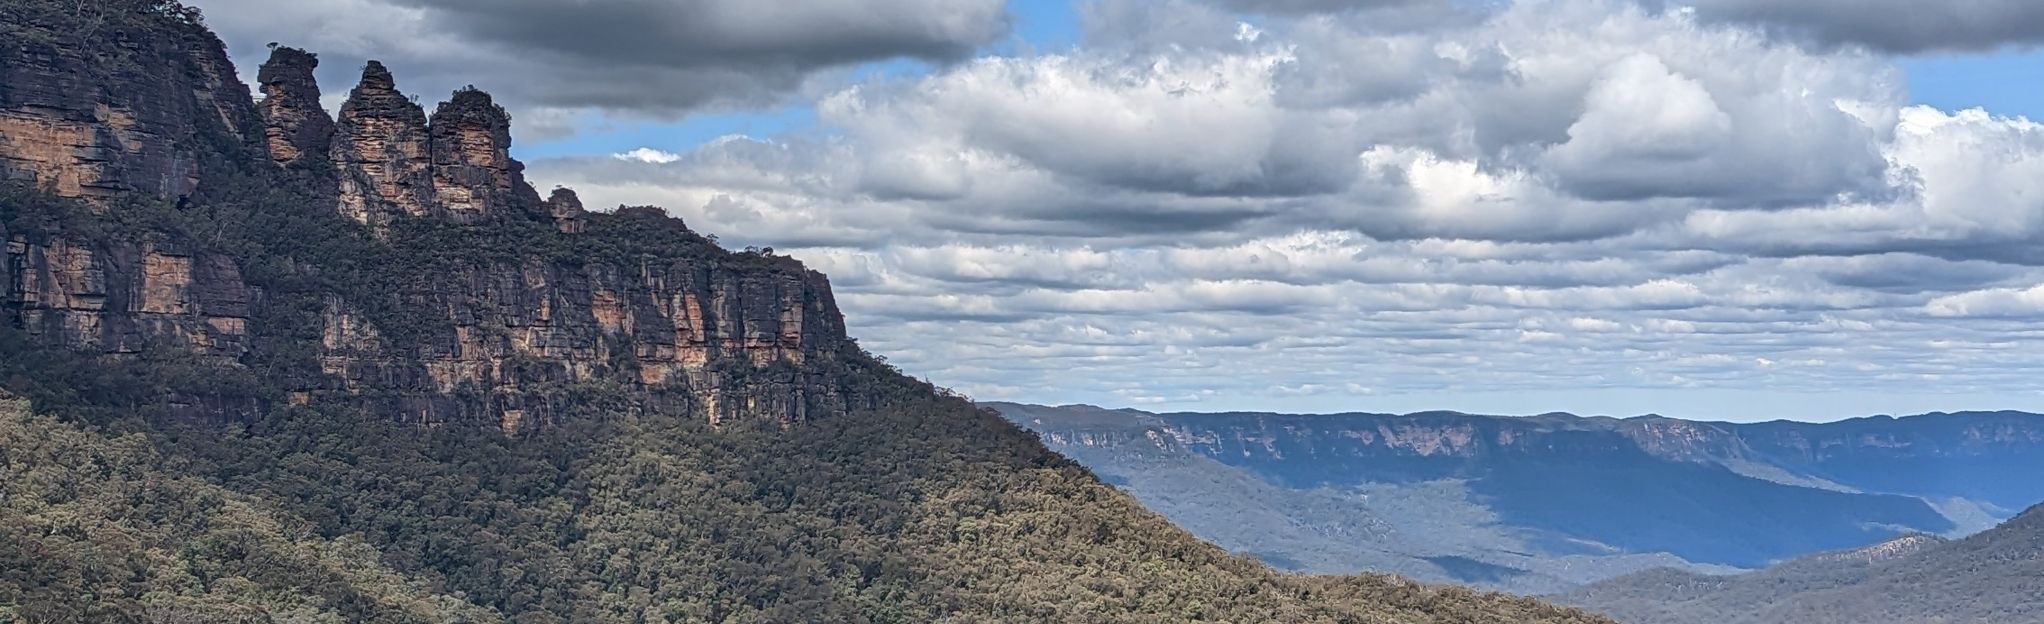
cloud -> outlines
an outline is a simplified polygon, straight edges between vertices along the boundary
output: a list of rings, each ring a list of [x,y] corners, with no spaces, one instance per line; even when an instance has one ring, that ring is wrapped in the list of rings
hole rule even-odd
[[[1928,313],[1938,317],[2031,317],[2044,316],[2044,284],[2024,289],[2004,288],[1976,291],[1940,297],[1931,301],[1925,306]]]
[[[592,204],[655,203],[731,243],[770,245],[830,274],[861,343],[938,382],[1029,400],[1123,404],[1144,400],[1182,408],[1357,409],[1376,401],[1553,393],[1772,391],[1869,393],[1921,387],[1941,392],[2013,392],[2044,369],[2024,322],[2040,315],[2034,286],[2044,280],[2044,126],[2020,118],[1907,106],[1898,69],[1862,47],[1821,44],[1707,13],[1654,10],[1631,0],[1519,0],[1436,21],[1386,24],[1383,11],[1431,6],[1097,1],[1086,4],[1088,35],[1069,49],[963,59],[920,75],[879,76],[817,95],[817,133],[721,139],[691,150],[535,161],[530,176],[576,187]]]
[[[1917,53],[1939,51],[1984,51],[2006,46],[2031,46],[2044,42],[2044,5],[2030,0],[1951,0],[1939,2],[1900,0],[1689,0],[1679,3],[1667,2],[1667,7],[1683,6],[1707,20],[1760,26],[1770,31],[1824,45],[1856,45],[1892,53]]]
[[[1289,196],[1337,191],[1353,176],[1353,143],[1338,139],[1343,119],[1310,111],[1292,112],[1274,106],[1268,84],[1278,58],[1248,54],[1174,59],[1143,64],[1088,57],[1044,57],[1032,59],[985,59],[920,81],[844,92],[822,102],[820,115],[862,136],[942,145],[955,153],[1010,161],[1078,181],[1132,190],[1203,196]]]
[[[1276,14],[1327,13],[1357,10],[1449,4],[1444,0],[1224,0],[1220,3],[1236,10]]]
[[[2044,152],[2044,127],[2025,119],[1997,117],[1978,109],[1949,113],[1921,106],[1900,110],[1894,140],[1881,146],[1891,165],[1889,173],[1906,195],[1884,202],[1845,201],[1774,212],[1708,210],[1688,215],[1685,227],[1718,245],[1746,246],[1770,253],[1812,253],[1857,254],[1910,251],[1956,259],[1983,259],[2034,265],[2044,262],[2036,244],[2044,237]]]
[[[619,160],[630,161],[653,164],[668,164],[680,161],[683,157],[681,155],[651,148],[642,147],[626,152],[613,154],[612,157]]]
[[[594,110],[629,116],[675,118],[699,109],[770,103],[799,90],[819,74],[861,63],[901,58],[948,62],[969,56],[976,48],[1004,37],[1012,25],[1001,0],[815,0],[798,3],[754,2],[739,0],[594,0],[571,2],[544,0],[333,0],[279,3],[266,0],[193,0],[224,38],[246,72],[253,72],[267,42],[279,42],[320,53],[326,93],[346,93],[363,61],[376,58],[391,66],[407,91],[430,98],[470,83],[489,90],[521,115]]]

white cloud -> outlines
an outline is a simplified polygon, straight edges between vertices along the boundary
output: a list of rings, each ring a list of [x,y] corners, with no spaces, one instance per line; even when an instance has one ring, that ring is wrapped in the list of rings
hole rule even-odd
[[[1940,297],[1929,302],[1925,307],[1929,314],[1940,317],[2031,317],[2044,316],[2044,285],[2023,289],[2005,288],[1976,291]]]
[[[611,155],[614,159],[653,164],[668,164],[676,162],[682,159],[682,155],[646,147],[641,147],[630,151]]]
[[[686,153],[534,162],[534,178],[576,186],[591,203],[657,203],[732,244],[769,244],[831,274],[861,342],[934,381],[1030,400],[1325,409],[1388,396],[1680,388],[1837,392],[1879,390],[1936,376],[1945,391],[2024,387],[2044,366],[2033,332],[2010,332],[2010,324],[2043,315],[2044,128],[2023,119],[1905,106],[1899,72],[1884,58],[1852,46],[1814,45],[1712,16],[1648,10],[1629,0],[1525,0],[1476,14],[1413,1],[1349,10],[1329,2],[1233,3],[1225,9],[1178,0],[1156,3],[1090,2],[1086,43],[1052,53],[977,57],[918,77],[874,78],[820,99],[822,135],[724,140]],[[1438,17],[1387,25],[1385,10]]]

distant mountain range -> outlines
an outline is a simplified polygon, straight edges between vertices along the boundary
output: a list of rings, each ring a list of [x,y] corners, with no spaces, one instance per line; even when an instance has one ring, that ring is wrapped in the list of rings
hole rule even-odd
[[[1651,416],[1625,419],[1554,414],[1512,418],[1455,413],[1294,415],[1261,413],[1169,413],[991,403],[992,407],[1182,526],[1231,550],[1252,554],[1281,567],[1314,572],[1377,570],[1535,593],[1557,592],[1611,577],[1662,567],[1717,573],[1756,568],[1813,553],[1858,548],[1910,533],[1956,537],[1981,531],[2044,498],[2044,480],[2009,476],[2044,474],[2044,415],[2012,412],[1941,413],[1901,418],[1882,416],[1824,424],[1781,422],[1746,424],[1696,422]]]
[[[2044,507],[2038,507],[1997,528],[1955,542],[1924,535],[1907,536],[1865,548],[1807,556],[1758,572],[1734,576],[1709,576],[1666,568],[1601,582],[1557,598],[1603,612],[1629,624],[1898,624],[1931,622],[2017,624],[2044,623]]]

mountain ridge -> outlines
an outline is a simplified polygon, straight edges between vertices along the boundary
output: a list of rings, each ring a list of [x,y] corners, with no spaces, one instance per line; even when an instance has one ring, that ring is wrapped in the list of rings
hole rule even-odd
[[[1978,410],[1934,411],[1911,414],[1875,414],[1820,421],[1810,421],[1780,418],[1760,421],[1737,421],[1676,417],[1653,413],[1625,416],[1602,414],[1579,414],[1567,411],[1553,411],[1534,414],[1500,414],[1444,410],[1423,410],[1408,412],[1339,411],[1335,412],[1268,412],[1233,410],[1208,412],[1186,411],[1151,412],[1132,407],[1111,407],[1087,403],[1043,404],[1004,400],[988,400],[982,402],[991,405],[1012,405],[1059,408],[1085,408],[1103,411],[1161,415],[1203,415],[1212,416],[1229,415],[1309,418],[1320,417],[1378,417],[1395,418],[1462,417],[1490,419],[1527,420],[1554,418],[1589,421],[1665,420],[1701,424],[1739,426],[1774,425],[1837,425],[1858,423],[1951,417],[2044,417],[2044,413],[2015,410]]]
[[[2020,505],[2044,500],[2044,486],[1997,477],[2044,467],[2044,417],[2002,412],[1830,423],[1695,423],[1682,420],[1564,416],[1500,417],[1453,413],[1290,415],[1247,413],[1167,413],[986,403],[1159,511],[1224,546],[1298,569],[1332,572],[1377,569],[1539,593],[1564,591],[1576,584],[1662,565],[1725,572],[1723,566],[1752,569],[1812,552],[1856,547],[1914,531],[1957,536],[1990,527]],[[1503,579],[1488,573],[1468,577],[1427,562],[1441,556],[1462,557],[1523,572]],[[1285,536],[1238,530],[1236,517],[1278,516],[1307,529]],[[1365,543],[1314,534],[1319,528],[1361,526],[1389,522]],[[1459,542],[1421,537],[1441,532],[1463,536]],[[1664,553],[1674,557],[1657,561],[1640,557]],[[1406,508],[1432,510],[1413,518]]]
[[[2037,579],[2044,578],[2044,505],[2038,505],[1990,530],[1957,541],[1913,535],[1859,549],[1810,555],[1758,571],[1733,576],[1707,577],[1671,570],[1655,570],[1608,580],[1554,597],[1559,600],[1603,612],[1627,624],[1761,624],[1790,621],[1817,624],[1894,624],[1939,621],[2026,624],[2044,621],[2044,601],[2037,598]]]

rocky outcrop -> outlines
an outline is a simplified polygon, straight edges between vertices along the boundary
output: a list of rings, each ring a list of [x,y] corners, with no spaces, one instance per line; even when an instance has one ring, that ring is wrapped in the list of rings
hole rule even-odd
[[[339,176],[339,213],[354,220],[380,229],[400,217],[434,217],[465,224],[480,223],[494,214],[514,213],[541,206],[536,193],[523,178],[524,165],[511,157],[510,115],[485,92],[470,87],[456,92],[451,99],[439,105],[429,120],[421,107],[397,90],[390,72],[380,63],[371,60],[341,112],[331,154]]]
[[[425,113],[419,105],[397,90],[392,74],[380,62],[370,61],[363,70],[362,78],[340,110],[330,158],[338,171],[339,213],[355,221],[375,227],[385,226],[400,216],[426,216],[433,201],[434,182],[431,167],[433,162]]]
[[[569,188],[555,188],[546,202],[550,216],[554,219],[558,231],[565,234],[574,234],[583,232],[586,228],[587,212],[577,194]]]
[[[323,162],[330,149],[335,131],[334,121],[320,105],[321,92],[313,75],[319,63],[315,55],[296,48],[276,47],[258,74],[259,87],[264,98],[259,105],[265,127],[265,147],[271,158],[279,164],[294,164],[314,156]]]
[[[516,204],[535,205],[537,197],[523,179],[523,165],[510,157],[511,136],[509,114],[486,93],[471,87],[456,92],[451,99],[438,107],[430,119],[434,208],[438,215],[463,223],[479,222],[493,212],[501,212]]]

